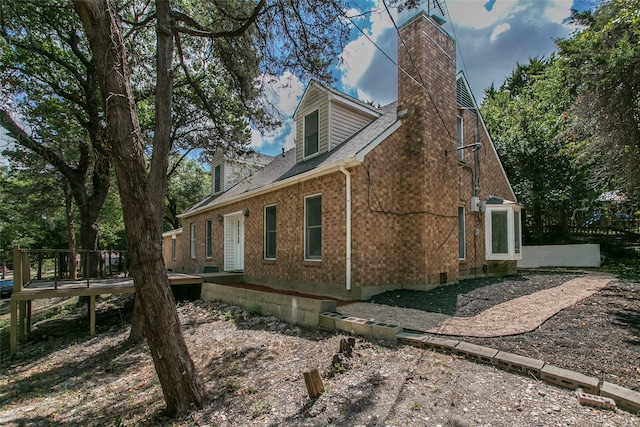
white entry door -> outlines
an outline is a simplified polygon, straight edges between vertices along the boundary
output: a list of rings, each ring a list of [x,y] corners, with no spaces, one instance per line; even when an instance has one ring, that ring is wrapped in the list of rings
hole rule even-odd
[[[224,271],[244,271],[244,215],[240,213],[225,216],[224,255]]]

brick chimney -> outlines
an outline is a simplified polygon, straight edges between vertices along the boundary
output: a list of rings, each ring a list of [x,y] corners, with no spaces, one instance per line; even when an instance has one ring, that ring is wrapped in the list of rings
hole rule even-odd
[[[398,41],[398,110],[407,112],[403,119],[404,143],[398,148],[404,151],[406,166],[402,179],[404,191],[401,202],[405,212],[416,212],[405,224],[405,235],[411,236],[414,253],[407,253],[405,270],[410,274],[404,279],[412,284],[453,282],[458,279],[459,266],[457,247],[458,168],[456,154],[456,42],[436,20],[424,12],[420,12],[400,27]]]

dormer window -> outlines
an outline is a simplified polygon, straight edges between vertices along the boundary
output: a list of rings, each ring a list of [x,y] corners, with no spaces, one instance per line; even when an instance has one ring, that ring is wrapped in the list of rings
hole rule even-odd
[[[218,193],[220,192],[222,187],[221,178],[221,165],[217,165],[214,169],[214,193]]]
[[[315,111],[305,116],[304,121],[304,157],[308,157],[317,154],[319,150],[319,114],[317,109]]]

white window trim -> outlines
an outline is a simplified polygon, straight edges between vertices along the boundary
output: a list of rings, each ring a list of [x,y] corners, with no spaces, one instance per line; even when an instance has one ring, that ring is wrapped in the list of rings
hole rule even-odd
[[[466,247],[466,211],[464,207],[465,206],[458,206],[458,216],[461,208],[462,210],[462,221],[463,219],[462,225],[463,253],[463,257],[460,257],[460,242],[458,242],[458,257],[459,261],[465,261],[466,259],[467,252]],[[460,228],[460,224],[458,224],[458,233],[459,235]],[[460,218],[459,215],[458,218]]]
[[[271,205],[267,205],[264,207],[263,216],[264,229],[263,232],[264,239],[263,244],[263,258],[266,260],[276,260],[277,254],[277,208],[275,203]],[[267,208],[271,207],[276,208],[276,257],[267,257],[267,215]]]
[[[322,201],[322,192],[317,194],[309,195],[304,197],[304,228],[303,232],[304,236],[303,243],[304,261],[311,262],[322,262],[322,245],[321,247],[321,253],[320,258],[308,258],[307,255],[307,200],[312,198],[321,197]],[[321,205],[321,234],[322,232],[322,203]],[[322,238],[320,243],[322,244]]]
[[[206,259],[213,259],[213,224],[212,219],[207,219],[205,222],[205,255]]]
[[[196,257],[196,225],[195,223],[191,223],[190,228],[190,251],[191,259],[195,259]]]
[[[514,215],[520,215],[521,210],[519,206],[510,206],[498,205],[496,206],[486,205],[485,220],[485,236],[486,246],[485,251],[487,260],[522,260],[522,222],[520,217],[519,237],[520,245],[520,252],[516,254],[515,245],[514,222]],[[508,253],[504,254],[493,254],[492,249],[492,217],[491,212],[507,212],[507,227]]]
[[[176,254],[177,240],[176,235],[172,235],[172,241],[171,250],[172,260],[176,260]]]
[[[320,109],[316,109],[303,116],[303,139],[302,143],[303,155],[303,159],[309,159],[319,155],[320,153]],[[306,117],[316,112],[317,112],[318,118],[317,122],[318,130],[317,150],[315,153],[309,154],[306,153]]]

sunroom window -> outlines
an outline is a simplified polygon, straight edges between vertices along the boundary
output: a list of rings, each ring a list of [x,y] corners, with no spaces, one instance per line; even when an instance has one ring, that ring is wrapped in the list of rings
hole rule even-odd
[[[520,206],[513,204],[509,205],[505,204],[491,205],[487,204],[485,217],[486,239],[487,243],[486,247],[487,257],[488,260],[517,260],[522,258],[521,251],[521,229]]]

